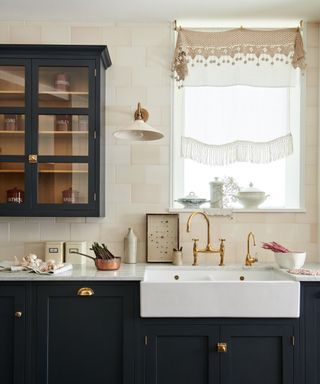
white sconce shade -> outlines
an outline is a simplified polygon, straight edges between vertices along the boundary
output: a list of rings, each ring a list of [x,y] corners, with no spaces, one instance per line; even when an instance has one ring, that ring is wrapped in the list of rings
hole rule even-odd
[[[159,131],[155,129],[145,122],[148,120],[149,114],[147,110],[141,108],[140,102],[138,103],[138,107],[134,115],[135,121],[129,126],[123,129],[117,131],[112,134],[118,139],[121,139],[135,141],[151,141],[161,139],[164,135]]]

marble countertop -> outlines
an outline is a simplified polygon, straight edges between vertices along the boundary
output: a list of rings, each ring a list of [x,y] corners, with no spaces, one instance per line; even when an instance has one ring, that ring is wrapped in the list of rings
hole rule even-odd
[[[113,271],[98,271],[94,265],[74,265],[72,270],[56,274],[44,275],[23,271],[18,272],[0,271],[0,281],[87,281],[139,281],[143,280],[144,272],[146,264],[122,264],[119,270]]]
[[[0,271],[0,281],[87,281],[142,281],[146,267],[164,269],[168,268],[193,269],[197,267],[188,266],[174,266],[169,264],[140,263],[136,264],[122,264],[119,270],[115,271],[97,271],[93,265],[74,265],[73,270],[57,274],[45,275],[41,275],[30,272],[16,272]],[[251,267],[246,267],[242,265],[233,264],[225,267],[211,266],[200,266],[199,268],[220,270],[218,269],[236,269],[240,270],[253,269],[278,269],[275,264],[261,264]],[[285,274],[295,281],[305,282],[320,281],[320,276],[298,275],[289,274],[286,270],[282,269],[281,272]],[[304,268],[316,271],[320,271],[320,264],[306,264]]]

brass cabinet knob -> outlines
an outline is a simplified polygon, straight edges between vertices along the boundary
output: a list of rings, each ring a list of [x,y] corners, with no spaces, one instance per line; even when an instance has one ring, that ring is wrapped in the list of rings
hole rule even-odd
[[[28,157],[29,163],[37,163],[37,155],[35,154],[30,154]]]
[[[23,313],[20,311],[16,311],[15,314],[16,319],[17,318],[21,318]]]
[[[217,343],[217,351],[220,353],[227,353],[227,343],[219,343],[221,342]]]
[[[88,287],[82,287],[84,288],[80,288],[77,293],[78,296],[90,296],[94,295],[94,293],[93,289],[92,289]]]

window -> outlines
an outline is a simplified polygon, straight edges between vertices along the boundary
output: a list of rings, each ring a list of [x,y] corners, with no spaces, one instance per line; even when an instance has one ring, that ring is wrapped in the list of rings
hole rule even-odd
[[[192,191],[199,197],[209,199],[210,195],[209,183],[217,177],[221,179],[232,176],[241,189],[247,187],[251,183],[260,190],[264,191],[269,196],[259,208],[272,209],[297,209],[302,208],[301,184],[301,144],[300,119],[300,72],[295,72],[298,79],[296,87],[259,87],[238,85],[230,86],[185,86],[179,89],[175,86],[174,95],[174,122],[172,164],[172,183],[173,201],[187,195]],[[181,143],[182,137],[199,137],[201,141],[209,143],[213,138],[215,144],[223,144],[229,142],[228,138],[238,129],[245,127],[246,139],[251,140],[261,134],[268,141],[268,134],[272,139],[272,132],[275,128],[279,132],[290,131],[293,138],[293,154],[278,160],[267,163],[236,162],[228,165],[207,165],[181,156],[182,148]],[[235,208],[242,208],[241,204],[236,201],[231,205]],[[182,207],[177,203],[173,203],[173,207]]]

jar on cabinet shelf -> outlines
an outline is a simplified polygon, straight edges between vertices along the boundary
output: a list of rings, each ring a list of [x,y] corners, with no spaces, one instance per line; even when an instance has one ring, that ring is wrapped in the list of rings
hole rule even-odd
[[[24,201],[24,191],[16,187],[8,190],[7,191],[7,202],[9,203],[22,204]]]
[[[62,200],[64,204],[74,204],[79,202],[79,191],[75,190],[70,187],[66,190],[62,191]]]
[[[60,74],[56,74],[54,84],[54,86],[57,91],[61,91],[66,92],[70,90],[70,85],[69,76],[65,73],[58,73]]]

